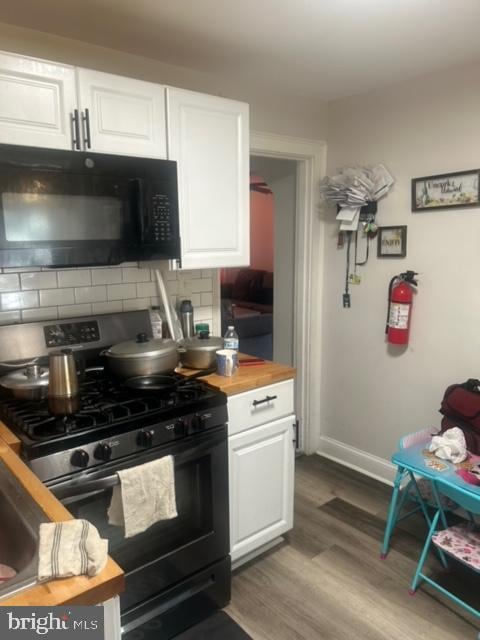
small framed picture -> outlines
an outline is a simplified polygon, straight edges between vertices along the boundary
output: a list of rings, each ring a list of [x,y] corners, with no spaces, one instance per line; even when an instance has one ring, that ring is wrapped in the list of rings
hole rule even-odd
[[[417,212],[431,210],[472,207],[480,207],[480,183],[479,179],[480,169],[465,171],[412,179],[412,211]]]
[[[407,226],[388,226],[384,227],[379,227],[377,239],[377,257],[402,258],[406,257],[407,245]]]

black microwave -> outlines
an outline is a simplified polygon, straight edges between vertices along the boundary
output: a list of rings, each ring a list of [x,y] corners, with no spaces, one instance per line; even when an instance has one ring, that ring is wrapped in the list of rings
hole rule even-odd
[[[173,161],[11,145],[0,145],[0,267],[23,267],[36,266],[63,267],[116,264],[127,261],[173,259],[180,260],[180,240],[178,206],[177,167]]]

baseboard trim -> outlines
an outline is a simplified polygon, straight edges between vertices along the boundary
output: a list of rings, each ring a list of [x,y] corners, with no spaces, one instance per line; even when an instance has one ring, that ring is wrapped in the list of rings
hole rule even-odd
[[[395,466],[389,461],[369,453],[326,436],[321,436],[317,454],[336,462],[389,485],[392,485],[395,473]]]

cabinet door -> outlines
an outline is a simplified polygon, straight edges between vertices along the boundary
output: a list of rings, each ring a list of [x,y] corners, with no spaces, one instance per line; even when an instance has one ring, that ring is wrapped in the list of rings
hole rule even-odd
[[[160,158],[166,158],[166,138],[165,89],[162,85],[85,69],[77,69],[79,101],[82,118],[82,137],[85,148],[97,152]],[[88,123],[84,120],[88,108]]]
[[[0,143],[66,149],[73,149],[72,126],[72,117],[76,104],[75,72],[73,67],[66,66],[22,56],[0,53]]]
[[[267,543],[292,528],[293,524],[294,458],[295,452],[293,426],[295,419],[293,415],[286,418],[244,431],[229,438],[230,517],[231,556],[233,561]]]
[[[186,269],[249,265],[249,129],[247,104],[179,89],[167,88],[168,158],[178,161],[179,198],[182,251],[182,267]]]

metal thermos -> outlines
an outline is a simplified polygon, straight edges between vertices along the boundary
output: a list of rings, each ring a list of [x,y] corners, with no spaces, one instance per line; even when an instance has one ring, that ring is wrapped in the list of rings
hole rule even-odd
[[[180,320],[182,328],[184,338],[190,338],[194,336],[193,308],[192,304],[190,300],[182,300],[180,307]]]
[[[68,415],[76,412],[79,407],[79,385],[77,371],[77,366],[72,349],[63,349],[65,350],[51,352],[49,359],[49,372],[48,403],[49,411],[55,415]]]

